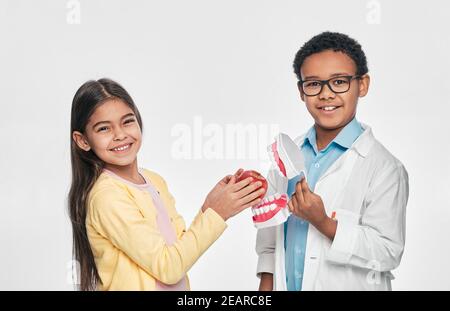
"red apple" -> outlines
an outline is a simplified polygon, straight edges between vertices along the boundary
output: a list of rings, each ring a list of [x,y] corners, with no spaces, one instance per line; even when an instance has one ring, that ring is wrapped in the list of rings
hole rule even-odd
[[[261,187],[265,189],[265,192],[260,196],[261,200],[265,195],[267,191],[268,185],[267,181],[259,172],[252,170],[248,170],[243,172],[237,177],[237,182],[238,182],[245,179],[249,177],[253,177],[253,182],[261,181],[262,185]]]

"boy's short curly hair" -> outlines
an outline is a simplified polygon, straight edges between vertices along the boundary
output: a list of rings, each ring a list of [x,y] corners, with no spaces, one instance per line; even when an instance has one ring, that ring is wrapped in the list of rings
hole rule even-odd
[[[355,40],[344,34],[336,32],[330,32],[323,32],[315,36],[305,43],[296,54],[293,64],[294,72],[300,82],[301,78],[301,67],[306,58],[311,55],[317,53],[327,50],[332,50],[336,52],[342,52],[349,56],[355,63],[357,68],[356,75],[365,75],[368,71],[367,60],[360,44]]]

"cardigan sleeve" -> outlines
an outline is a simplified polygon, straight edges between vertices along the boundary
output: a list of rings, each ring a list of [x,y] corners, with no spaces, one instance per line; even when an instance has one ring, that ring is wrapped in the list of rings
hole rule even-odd
[[[93,194],[89,201],[89,211],[93,227],[98,233],[111,242],[114,246],[122,251],[144,270],[158,280],[166,284],[174,284],[183,278],[186,273],[204,252],[214,243],[227,227],[225,221],[213,209],[207,209],[204,213],[200,210],[188,230],[178,236],[178,240],[173,245],[167,245],[164,239],[152,222],[144,217],[135,203],[125,192],[113,187],[106,187]]]

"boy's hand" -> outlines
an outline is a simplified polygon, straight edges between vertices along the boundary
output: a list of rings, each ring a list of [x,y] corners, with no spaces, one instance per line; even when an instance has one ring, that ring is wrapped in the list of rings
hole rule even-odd
[[[260,282],[259,291],[272,291],[273,289],[273,274],[269,273],[262,273]]]
[[[322,199],[315,193],[311,192],[304,177],[300,182],[297,183],[295,192],[288,203],[289,210],[295,215],[307,221],[317,228],[322,233],[332,240],[334,239],[337,227],[337,222],[327,216]]]

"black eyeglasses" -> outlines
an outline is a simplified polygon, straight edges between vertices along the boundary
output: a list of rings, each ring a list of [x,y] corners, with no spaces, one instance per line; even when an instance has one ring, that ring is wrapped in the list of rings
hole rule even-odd
[[[347,92],[350,88],[350,84],[353,79],[359,79],[362,77],[358,75],[352,76],[339,76],[326,80],[308,80],[304,81],[300,80],[298,84],[301,88],[303,92],[306,96],[315,96],[321,93],[324,85],[327,85],[332,92],[337,93],[343,93]]]

